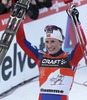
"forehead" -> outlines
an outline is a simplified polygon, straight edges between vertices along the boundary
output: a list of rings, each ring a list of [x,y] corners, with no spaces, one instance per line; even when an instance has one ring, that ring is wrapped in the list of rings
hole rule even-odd
[[[45,41],[58,41],[58,39],[52,38],[45,38]]]

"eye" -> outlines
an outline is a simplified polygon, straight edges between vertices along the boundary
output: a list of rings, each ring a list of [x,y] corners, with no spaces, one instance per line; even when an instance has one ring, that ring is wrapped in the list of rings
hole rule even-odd
[[[51,43],[54,43],[56,41],[52,40]]]
[[[46,41],[44,42],[49,43],[49,41]]]

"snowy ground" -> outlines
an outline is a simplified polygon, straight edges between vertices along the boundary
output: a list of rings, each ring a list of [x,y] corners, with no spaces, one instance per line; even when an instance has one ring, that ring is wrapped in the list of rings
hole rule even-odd
[[[36,79],[32,80],[34,81],[29,82],[26,84],[21,86],[14,90],[16,91],[13,91],[15,92],[9,93],[9,95],[3,98],[0,99],[3,100],[38,100],[39,89],[39,85],[38,78]],[[86,100],[87,92],[87,66],[80,66],[76,73],[74,82],[71,92],[70,90],[69,100]],[[75,83],[76,81],[77,83],[78,84]]]

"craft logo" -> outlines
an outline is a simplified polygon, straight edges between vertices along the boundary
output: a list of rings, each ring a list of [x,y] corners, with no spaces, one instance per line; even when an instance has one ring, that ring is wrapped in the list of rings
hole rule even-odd
[[[61,58],[63,59],[57,59],[59,58],[55,59],[56,58],[53,59],[43,58],[41,62],[41,66],[50,66],[48,67],[56,66],[54,67],[62,66],[66,64],[67,64],[67,60],[64,58],[65,59]]]

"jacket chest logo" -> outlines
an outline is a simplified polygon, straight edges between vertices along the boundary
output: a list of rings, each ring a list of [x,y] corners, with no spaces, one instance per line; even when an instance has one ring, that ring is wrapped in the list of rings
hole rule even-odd
[[[41,67],[65,67],[68,68],[66,67],[70,68],[70,65],[68,60],[67,57],[65,58],[43,58],[41,61]]]

